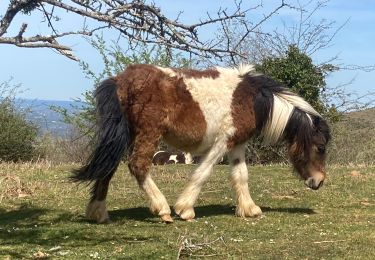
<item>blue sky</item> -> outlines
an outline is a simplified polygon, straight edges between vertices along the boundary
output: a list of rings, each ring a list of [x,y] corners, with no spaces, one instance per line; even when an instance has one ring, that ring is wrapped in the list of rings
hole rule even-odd
[[[60,100],[71,100],[77,97],[86,90],[92,88],[92,81],[85,78],[78,64],[48,49],[28,49],[7,45],[0,45],[0,82],[13,78],[13,83],[21,83],[24,90],[20,97],[35,99]],[[331,0],[326,7],[319,11],[315,17],[316,20],[325,19],[336,21],[338,26],[350,18],[349,22],[339,33],[334,40],[332,46],[314,55],[314,61],[318,63],[338,54],[341,62],[346,64],[369,65],[375,64],[375,1],[369,0],[351,1]],[[187,23],[195,23],[200,18],[205,17],[206,11],[214,15],[220,6],[229,8],[233,8],[233,1],[226,0],[214,1],[191,0],[187,1],[165,0],[155,0],[156,4],[161,6],[163,12],[173,19],[182,10],[181,20]],[[347,71],[332,74],[328,79],[328,83],[332,86],[350,81],[353,77],[357,80],[351,85],[347,86],[348,90],[364,94],[370,91],[375,91],[375,72]],[[94,70],[100,71],[102,66],[100,57],[83,38],[73,37],[66,40],[66,43],[74,49],[77,56],[91,65]],[[40,17],[29,16],[25,17],[18,17],[10,31],[17,32],[20,25],[25,18],[29,22],[30,34],[43,32],[44,26],[40,24]],[[283,10],[266,24],[265,28],[282,28],[282,20],[291,21],[297,18],[294,12],[289,10]],[[272,8],[272,5],[277,5],[280,1],[264,1],[264,9],[259,9],[248,18],[258,20],[261,14]],[[70,17],[63,13],[62,17],[65,21],[64,26],[73,27],[77,24],[81,24],[78,18]],[[7,7],[8,1],[3,0],[0,4],[0,14]],[[211,31],[207,30],[201,32],[203,37],[210,37]],[[110,33],[107,40],[111,41]],[[293,0],[288,0],[291,4]]]

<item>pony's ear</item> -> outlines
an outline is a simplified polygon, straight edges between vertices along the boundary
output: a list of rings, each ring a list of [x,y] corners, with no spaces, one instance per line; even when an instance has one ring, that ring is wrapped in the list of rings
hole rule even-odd
[[[314,127],[316,132],[320,131],[320,127],[321,119],[320,117],[314,117],[313,122]]]
[[[320,117],[316,116],[316,118],[315,116],[313,122],[314,126],[318,126],[319,125],[321,120]]]

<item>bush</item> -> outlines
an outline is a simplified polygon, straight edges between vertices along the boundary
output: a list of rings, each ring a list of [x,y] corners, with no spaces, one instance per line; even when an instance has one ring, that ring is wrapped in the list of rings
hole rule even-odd
[[[294,45],[290,45],[283,57],[268,57],[263,60],[261,64],[257,66],[258,70],[270,76],[292,90],[294,92],[298,94],[308,102],[321,114],[329,118],[337,116],[337,115],[330,105],[325,102],[324,97],[326,90],[326,83],[325,79],[328,74],[338,69],[334,65],[326,64],[323,66],[318,66],[314,64],[311,58],[306,54],[302,52]]]
[[[37,137],[37,127],[26,119],[26,113],[16,109],[16,105],[14,95],[17,87],[10,87],[9,82],[0,83],[0,161],[22,161],[31,160],[35,155],[35,145]]]

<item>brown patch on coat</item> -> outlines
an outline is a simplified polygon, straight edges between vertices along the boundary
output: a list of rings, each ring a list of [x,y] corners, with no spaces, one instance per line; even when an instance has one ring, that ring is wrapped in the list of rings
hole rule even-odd
[[[117,91],[122,109],[131,126],[135,138],[133,151],[130,157],[129,163],[129,167],[132,173],[136,176],[139,183],[142,184],[145,177],[151,164],[152,157],[161,138],[164,138],[166,142],[181,150],[190,151],[195,149],[200,145],[206,131],[206,122],[198,103],[194,101],[182,78],[169,76],[161,70],[154,66],[150,65],[131,65],[122,73],[115,78],[118,87]]]
[[[168,114],[169,118],[167,127],[167,131],[164,135],[164,140],[168,143],[181,150],[189,152],[196,150],[202,141],[206,131],[207,126],[204,115],[197,102],[194,101],[182,78],[177,79],[172,77],[174,81],[174,88],[172,92],[176,97],[172,104],[171,109]]]
[[[233,94],[231,108],[234,127],[236,128],[234,135],[229,139],[227,144],[229,151],[236,145],[244,143],[254,135],[256,128],[256,119],[254,109],[254,98],[256,94],[256,88],[250,85],[249,80],[248,82],[245,77],[239,84],[235,90]]]
[[[147,133],[147,131],[143,131],[138,133],[135,137],[133,150],[129,158],[129,162],[128,166],[131,174],[135,176],[140,187],[142,187],[145,180],[148,174],[150,167],[152,163],[152,158],[153,154],[157,147],[157,145],[160,139],[160,136],[157,131],[151,133]]]
[[[214,78],[212,79],[218,78],[220,74],[219,71],[214,68],[209,69],[205,70],[197,70],[185,68],[181,68],[179,69],[173,69],[174,72],[178,74],[182,74],[184,77],[189,78]]]

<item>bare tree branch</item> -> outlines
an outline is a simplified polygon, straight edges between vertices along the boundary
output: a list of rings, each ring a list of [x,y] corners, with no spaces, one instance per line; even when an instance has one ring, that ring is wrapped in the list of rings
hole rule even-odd
[[[256,29],[257,28],[272,16],[278,12],[281,9],[285,6],[289,6],[290,8],[290,5],[286,4],[283,0],[279,6],[267,15],[262,18],[264,19],[262,19],[250,28],[247,28],[246,33],[243,35],[235,46],[234,49],[238,49],[237,48],[245,39],[250,33],[255,31]]]
[[[90,36],[94,31],[101,30],[105,28],[117,31],[131,43],[146,43],[163,45],[169,48],[185,51],[207,58],[215,57],[221,59],[227,56],[242,56],[228,44],[224,49],[220,45],[220,41],[214,40],[201,41],[199,34],[199,29],[211,25],[220,26],[229,21],[235,21],[242,25],[248,12],[258,7],[243,9],[241,1],[234,3],[234,10],[230,13],[225,9],[219,9],[215,17],[208,14],[206,18],[190,25],[179,22],[180,12],[175,19],[167,18],[154,3],[149,4],[144,0],[95,0],[91,1],[83,0],[9,0],[9,6],[3,15],[0,15],[0,43],[30,48],[42,47],[55,49],[71,59],[78,60],[73,54],[72,48],[60,43],[61,38],[74,35],[81,35]],[[43,21],[52,32],[48,35],[25,36],[29,27],[27,23],[23,23],[17,35],[11,36],[8,31],[15,16],[23,13],[34,15],[38,13],[44,17]],[[62,11],[82,18],[82,24],[77,26],[75,30],[68,31],[61,27],[60,18],[54,14]],[[281,4],[252,27],[246,27],[239,43],[250,33],[258,27],[272,15],[285,6],[290,6],[281,0]]]
[[[317,52],[330,47],[335,37],[349,21],[349,18],[339,26],[333,21],[324,19],[318,20],[314,19],[318,11],[326,6],[329,0],[322,0],[316,1],[310,0],[301,2],[296,0],[297,6],[288,6],[289,9],[293,9],[298,18],[297,22],[288,23],[284,22],[282,27],[269,31],[253,30],[255,24],[249,21],[239,27],[238,21],[223,21],[222,31],[219,37],[221,41],[221,46],[242,54],[242,56],[232,56],[226,57],[226,63],[233,65],[241,63],[252,63],[261,64],[264,59],[270,57],[282,57],[287,53],[289,46],[293,45],[310,57],[311,57]],[[345,87],[353,83],[354,79],[349,82],[333,87],[328,85],[320,92],[325,104],[334,106],[338,111],[347,112],[365,108],[374,105],[375,101],[375,92],[369,92],[363,95],[358,95],[354,91],[348,92]],[[348,70],[368,72],[375,71],[375,65],[339,64],[339,55],[333,55],[332,57],[316,65],[316,68],[326,76],[327,75],[336,71]],[[274,14],[281,5],[268,15]],[[241,36],[247,36],[242,39]]]

